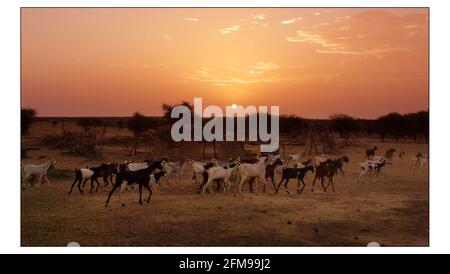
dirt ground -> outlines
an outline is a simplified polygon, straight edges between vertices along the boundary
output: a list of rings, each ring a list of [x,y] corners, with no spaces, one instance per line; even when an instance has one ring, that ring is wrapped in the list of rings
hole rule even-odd
[[[429,194],[428,167],[420,170],[409,165],[413,154],[428,151],[428,145],[407,143],[380,143],[376,140],[364,140],[341,151],[350,158],[350,163],[344,167],[345,179],[340,174],[336,179],[336,192],[323,192],[319,185],[311,192],[312,173],[308,174],[306,180],[307,185],[303,194],[296,194],[296,182],[290,181],[291,195],[282,191],[275,195],[272,185],[268,184],[269,193],[261,193],[262,185],[258,186],[259,194],[248,193],[248,186],[244,186],[246,191],[242,198],[229,193],[197,194],[198,184],[191,180],[191,173],[188,167],[180,183],[173,177],[163,179],[160,186],[154,186],[154,194],[150,203],[138,205],[138,191],[125,191],[122,196],[125,206],[119,204],[117,195],[113,195],[109,208],[105,208],[107,193],[102,187],[98,193],[82,195],[76,191],[70,196],[66,194],[72,182],[74,168],[98,164],[103,161],[65,155],[61,151],[40,147],[28,152],[30,157],[22,163],[43,163],[50,159],[57,160],[56,168],[50,172],[51,187],[22,189],[21,210],[21,242],[23,246],[64,246],[71,242],[77,242],[84,246],[365,246],[370,242],[377,242],[384,246],[429,246]],[[365,149],[377,144],[379,156],[392,147],[407,154],[402,158],[395,156],[393,164],[386,167],[386,180],[369,181],[358,185],[359,162],[363,161]],[[37,146],[39,137],[58,130],[59,126],[42,122],[34,124],[29,136],[23,140],[23,144]],[[121,161],[127,158],[124,147],[105,147],[104,161]],[[113,129],[107,133],[116,136],[129,136],[128,130]],[[300,147],[289,147],[288,154],[305,149]],[[144,191],[143,199],[149,194]],[[277,173],[277,183],[281,177]]]

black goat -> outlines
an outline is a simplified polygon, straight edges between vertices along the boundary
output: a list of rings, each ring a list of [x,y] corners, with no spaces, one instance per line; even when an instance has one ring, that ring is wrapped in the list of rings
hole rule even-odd
[[[328,159],[328,160],[322,163],[318,166],[316,168],[316,172],[315,177],[312,184],[312,190],[311,188],[312,193],[314,190],[314,186],[317,179],[320,179],[322,187],[325,193],[330,184],[331,184],[334,193],[335,191],[333,179],[333,176],[335,176],[339,167],[338,162],[339,161],[335,160]],[[325,188],[324,181],[324,177],[328,178],[328,184]]]
[[[104,163],[98,167],[90,168],[94,171],[94,175],[91,178],[91,188],[90,192],[92,193],[92,190],[94,186],[93,183],[96,182],[97,184],[96,191],[97,193],[100,185],[101,184],[97,181],[100,176],[102,178],[104,183],[104,187],[106,187],[109,183],[110,182],[112,186],[113,184],[112,177],[117,173],[117,169],[118,165],[116,162],[109,164],[104,164]]]
[[[349,160],[348,156],[344,156],[335,160],[335,165],[336,163],[337,168],[341,173],[344,178],[345,178],[345,176],[343,170],[343,165],[344,163],[348,164]]]
[[[115,190],[122,185],[123,181],[127,181],[127,185],[135,184],[139,184],[139,204],[142,204],[142,187],[145,187],[149,192],[149,196],[147,200],[147,204],[149,202],[152,195],[152,191],[149,185],[150,183],[150,176],[152,172],[156,169],[163,170],[163,164],[168,161],[164,158],[163,160],[154,162],[150,164],[147,168],[135,171],[129,171],[125,164],[119,165],[119,171],[116,176],[116,180],[114,185],[112,189],[109,193],[105,206],[106,208],[108,205],[111,197]],[[121,196],[120,194],[121,192],[119,189],[119,201]]]
[[[375,146],[371,149],[366,150],[366,159],[369,159],[373,157],[374,155],[375,157],[375,153],[377,149],[377,146]]]
[[[394,153],[397,151],[393,148],[391,148],[385,152],[385,158],[391,161],[393,160]]]
[[[164,170],[161,170],[161,171],[154,173],[156,174],[151,175],[151,176],[154,180],[155,183],[159,184],[160,179],[167,174],[166,173]]]
[[[108,184],[108,178],[112,185],[113,184],[112,179],[113,175],[117,172],[117,163],[107,164],[102,163],[100,166],[83,169],[75,169],[75,178],[70,189],[68,194],[70,195],[76,183],[78,183],[78,188],[81,194],[83,194],[83,190],[86,183],[90,178],[91,184],[90,193],[93,193],[94,183],[95,181],[97,184],[96,192],[98,192],[98,187],[99,189],[100,184],[97,179],[102,176],[104,183],[105,188]]]
[[[285,182],[284,186],[287,193],[289,194],[288,185],[289,180],[297,178],[298,182],[298,188],[297,192],[298,194],[302,193],[306,185],[304,181],[304,178],[308,171],[314,172],[314,167],[310,165],[302,168],[287,168],[283,169],[282,176],[282,178],[276,189],[277,194],[279,190],[281,185],[282,184],[284,180]],[[300,182],[302,183],[302,187],[300,186]]]

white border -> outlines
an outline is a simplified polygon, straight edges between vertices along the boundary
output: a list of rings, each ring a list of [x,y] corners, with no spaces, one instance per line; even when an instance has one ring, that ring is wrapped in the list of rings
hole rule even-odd
[[[0,45],[0,70],[3,98],[0,102],[1,147],[0,164],[2,168],[0,196],[0,253],[163,253],[167,254],[184,253],[322,253],[446,253],[450,251],[450,184],[447,159],[450,136],[446,117],[450,117],[449,106],[450,99],[449,72],[449,55],[450,45],[448,35],[450,1],[424,1],[381,0],[321,1],[251,0],[245,1],[245,7],[363,7],[430,7],[430,53],[431,73],[430,77],[431,131],[431,140],[430,225],[430,248],[367,248],[349,247],[345,248],[309,247],[144,247],[140,248],[134,247],[115,248],[111,247],[91,248],[20,248],[20,205],[19,170],[20,120],[19,116],[20,94],[20,63],[20,7],[121,7],[170,7],[196,7],[200,6],[219,7],[233,7],[242,6],[242,1],[233,0],[207,1],[192,1],[168,0],[157,3],[143,0],[76,0],[42,0],[29,0],[25,1],[7,0],[1,2],[0,13],[2,41]]]

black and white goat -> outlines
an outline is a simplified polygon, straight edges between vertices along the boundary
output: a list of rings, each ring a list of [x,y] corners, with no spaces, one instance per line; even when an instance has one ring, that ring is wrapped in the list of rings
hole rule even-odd
[[[385,174],[381,171],[388,162],[387,158],[381,157],[373,160],[369,160],[364,162],[365,163],[360,163],[361,169],[358,178],[358,183],[363,182],[364,182],[366,177],[370,175],[372,178],[372,180],[375,180],[375,177],[378,177]]]

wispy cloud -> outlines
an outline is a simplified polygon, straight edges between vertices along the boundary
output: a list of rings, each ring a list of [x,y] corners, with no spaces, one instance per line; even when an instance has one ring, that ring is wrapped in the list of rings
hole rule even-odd
[[[193,17],[188,17],[183,19],[187,20],[185,21],[198,22],[199,20],[200,19]]]
[[[371,11],[348,17],[336,17],[334,21],[327,23],[321,23],[308,30],[297,30],[295,34],[290,36],[286,37],[286,41],[294,43],[306,43],[318,45],[314,52],[326,54],[338,54],[360,56],[369,56],[382,57],[386,54],[394,52],[405,52],[413,50],[419,45],[414,40],[415,37],[421,35],[426,38],[426,21],[416,16],[397,16],[393,14],[382,11]]]
[[[297,18],[292,18],[281,21],[281,24],[291,24],[303,19],[303,17],[295,17]]]
[[[266,15],[264,14],[258,14],[254,15],[251,15],[252,19],[255,20],[262,20],[266,19]]]
[[[292,65],[278,64],[274,62],[261,61],[239,69],[233,68],[213,68],[206,66],[202,66],[191,73],[181,73],[181,81],[192,81],[210,83],[215,86],[247,85],[255,84],[277,83],[291,81],[327,80],[340,76],[333,72],[311,71],[307,71],[304,66],[298,65]]]
[[[386,47],[384,48],[376,48],[364,50],[351,50],[339,49],[321,50],[317,50],[318,53],[333,54],[358,55],[356,56],[369,55],[377,55],[398,51],[407,51],[410,49],[406,47]]]
[[[258,62],[254,65],[251,65],[249,70],[249,74],[252,75],[259,75],[265,72],[273,70],[278,70],[280,67],[280,65],[278,65],[272,62]]]
[[[239,26],[241,25],[235,25],[230,27],[219,29],[219,33],[220,32],[223,34],[228,34],[239,31],[241,27]]]
[[[287,37],[286,40],[290,42],[305,42],[318,44],[322,46],[323,47],[340,47],[340,44],[334,43],[329,41],[325,38],[319,34],[313,31],[305,31],[299,30],[295,33],[298,35],[290,37]]]
[[[173,40],[173,37],[172,37],[168,35],[164,35],[163,38],[167,40]]]

